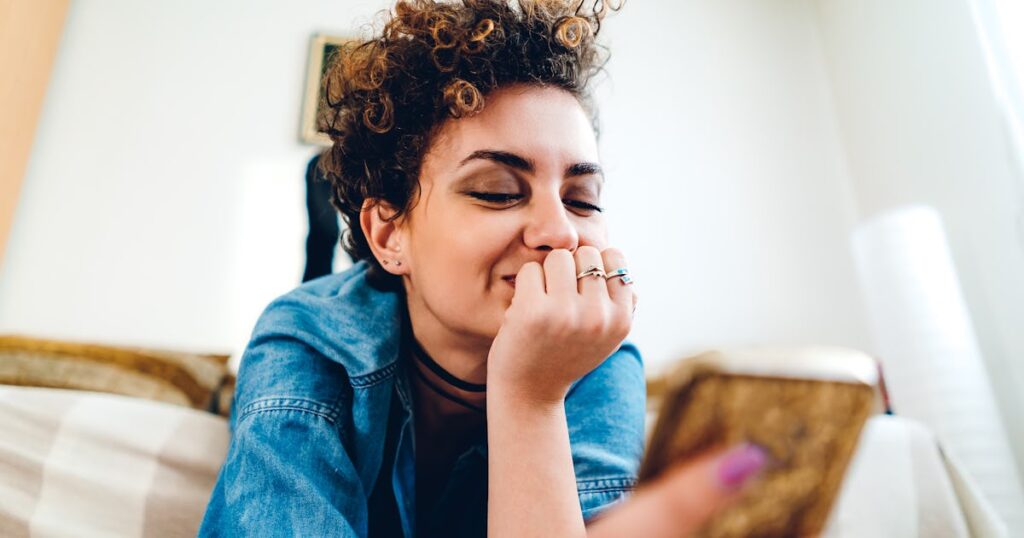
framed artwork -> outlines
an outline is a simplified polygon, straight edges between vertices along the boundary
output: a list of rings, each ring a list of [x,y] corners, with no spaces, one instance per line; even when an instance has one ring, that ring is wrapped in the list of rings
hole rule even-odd
[[[318,34],[313,36],[311,40],[306,75],[306,80],[300,130],[300,138],[303,143],[322,146],[331,146],[331,141],[327,135],[317,130],[317,121],[321,83],[326,71],[331,55],[351,38]]]

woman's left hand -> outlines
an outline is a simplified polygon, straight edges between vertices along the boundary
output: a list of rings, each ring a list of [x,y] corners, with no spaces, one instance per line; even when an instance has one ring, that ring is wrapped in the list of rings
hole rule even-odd
[[[516,278],[515,294],[489,353],[487,384],[490,392],[497,389],[514,394],[524,401],[551,403],[561,402],[573,382],[590,372],[614,352],[630,331],[636,298],[628,278],[612,278],[608,280],[600,276],[585,276],[577,281],[577,275],[594,267],[610,273],[627,267],[625,257],[618,249],[608,248],[601,251],[589,246],[580,246],[574,254],[564,249],[551,250],[542,264],[533,261],[522,266]]]

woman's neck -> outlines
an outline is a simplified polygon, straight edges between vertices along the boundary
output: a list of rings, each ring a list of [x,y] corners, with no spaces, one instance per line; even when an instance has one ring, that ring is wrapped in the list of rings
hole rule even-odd
[[[409,301],[408,310],[412,342],[411,349],[418,345],[426,357],[409,356],[410,367],[417,369],[411,379],[417,389],[421,411],[439,418],[447,416],[480,413],[486,406],[486,392],[477,389],[471,390],[462,387],[473,385],[485,386],[487,373],[487,358],[492,340],[455,332],[445,326],[421,303]],[[432,361],[443,371],[437,372],[428,365]],[[445,374],[453,376],[455,380],[445,379]],[[410,349],[411,355],[416,352]]]

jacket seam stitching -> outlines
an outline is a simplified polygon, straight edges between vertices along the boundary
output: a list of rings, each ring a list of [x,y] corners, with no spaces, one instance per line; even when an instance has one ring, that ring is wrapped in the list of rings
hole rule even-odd
[[[611,493],[615,493],[632,491],[634,489],[630,487],[604,487],[606,488],[588,489],[579,491],[579,494],[592,494]]]
[[[242,419],[258,414],[279,411],[295,411],[310,415],[322,417],[323,418],[332,424],[336,424],[334,418],[328,414],[301,407],[293,406],[275,406],[252,410],[245,414]]]
[[[367,388],[383,382],[388,379],[397,367],[397,360],[387,365],[376,371],[365,374],[350,377],[350,385],[354,388]]]
[[[297,411],[325,418],[334,425],[338,414],[336,406],[327,405],[316,401],[300,398],[266,398],[252,402],[245,406],[239,417],[239,421],[253,414],[269,411]]]
[[[613,491],[625,491],[632,490],[636,484],[636,480],[632,478],[604,478],[600,479],[593,479],[577,481],[577,489],[579,493],[597,493]]]

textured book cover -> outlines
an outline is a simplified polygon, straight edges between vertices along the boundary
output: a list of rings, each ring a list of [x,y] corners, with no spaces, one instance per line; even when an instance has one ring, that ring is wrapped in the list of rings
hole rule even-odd
[[[652,479],[668,466],[713,448],[751,441],[768,450],[770,463],[737,503],[718,515],[699,535],[709,537],[770,537],[815,535],[822,532],[866,418],[881,408],[877,387],[878,370],[874,360],[858,352],[832,348],[802,348],[798,350],[758,349],[707,353],[687,360],[666,376],[660,411],[640,471],[640,483]]]

